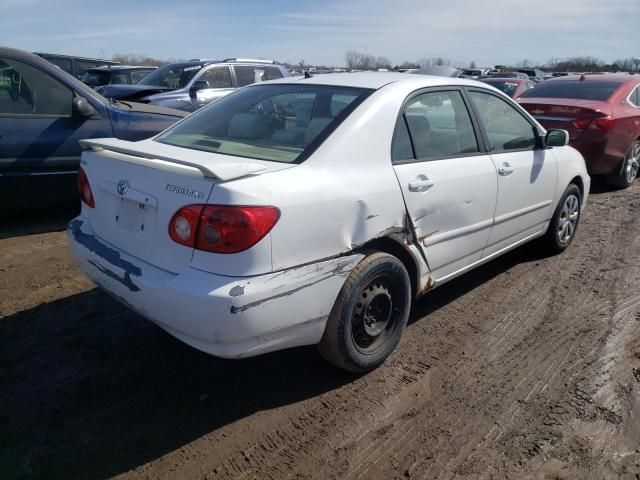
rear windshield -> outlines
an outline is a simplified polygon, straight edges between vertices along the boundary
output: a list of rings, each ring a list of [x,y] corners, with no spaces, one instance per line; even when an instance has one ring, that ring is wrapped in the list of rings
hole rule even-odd
[[[193,114],[157,138],[158,142],[176,146],[234,156],[289,163],[298,163],[304,160],[373,90],[366,89],[310,85],[281,84],[263,85],[244,88],[226,96]]]
[[[515,92],[518,87],[518,83],[514,82],[504,81],[486,81],[484,82],[500,90],[504,93],[511,97],[515,94]]]
[[[529,90],[520,97],[553,98],[564,98],[586,100],[605,101],[622,85],[618,82],[613,81],[565,80],[558,81],[548,81],[538,84],[535,89]]]
[[[86,71],[83,75],[81,79],[85,84],[92,86],[100,86],[109,84],[110,80],[110,72],[98,71]]]

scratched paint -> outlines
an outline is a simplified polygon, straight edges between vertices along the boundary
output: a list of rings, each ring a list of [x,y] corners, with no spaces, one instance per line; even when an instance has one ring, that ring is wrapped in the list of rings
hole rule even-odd
[[[103,265],[99,265],[91,261],[101,272],[126,286],[131,291],[136,292],[140,290],[138,286],[133,283],[130,276],[141,277],[141,269],[129,261],[122,259],[120,253],[116,250],[104,244],[93,235],[82,232],[81,228],[83,224],[82,220],[76,219],[69,223],[68,228],[74,239],[80,244],[110,264],[119,268],[125,272],[122,278],[114,272]]]

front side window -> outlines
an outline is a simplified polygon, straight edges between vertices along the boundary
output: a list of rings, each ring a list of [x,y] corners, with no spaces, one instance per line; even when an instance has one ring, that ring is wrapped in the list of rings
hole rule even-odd
[[[502,99],[490,94],[475,91],[471,91],[469,94],[487,134],[490,151],[495,152],[522,149],[533,149],[537,141],[533,125],[514,107]]]
[[[112,75],[111,82],[113,84],[130,84],[131,82],[130,77],[128,72],[118,72],[120,73],[115,73]]]
[[[23,62],[7,58],[0,58],[0,114],[19,114],[68,116],[72,115],[72,108],[73,92],[44,72]]]
[[[446,91],[444,92],[430,92],[418,95],[409,101],[405,109],[405,116],[417,159],[429,159],[473,153],[479,151],[470,116],[459,91]]]
[[[142,79],[139,84],[144,85],[166,87],[174,89],[182,88],[188,85],[191,79],[202,69],[202,65],[196,64],[170,64],[158,68]]]
[[[242,87],[253,83],[257,83],[272,78],[267,78],[266,70],[271,67],[259,66],[234,66],[236,77],[238,83],[238,87]]]
[[[229,67],[224,66],[220,67],[213,67],[204,72],[197,80],[200,81],[204,81],[208,82],[210,88],[231,88],[232,84],[231,75]]]
[[[318,144],[322,138],[334,129],[372,92],[368,89],[308,85],[280,84],[270,85],[266,84],[239,90],[198,111],[157,138],[158,142],[190,149],[241,157],[291,163],[304,160]],[[347,105],[336,109],[338,103]]]
[[[92,87],[96,86],[100,86],[109,84],[110,80],[110,73],[106,71],[87,70],[81,78],[82,82]]]
[[[139,82],[151,72],[154,70],[142,70],[140,71],[132,71],[131,74],[131,80],[133,84],[137,84]]]

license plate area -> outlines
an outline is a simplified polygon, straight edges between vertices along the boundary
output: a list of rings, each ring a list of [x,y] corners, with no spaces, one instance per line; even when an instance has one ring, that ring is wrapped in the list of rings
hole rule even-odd
[[[138,234],[144,231],[145,227],[145,219],[148,214],[149,206],[143,203],[142,203],[122,197],[120,199],[115,218],[116,224],[121,228],[129,232]]]

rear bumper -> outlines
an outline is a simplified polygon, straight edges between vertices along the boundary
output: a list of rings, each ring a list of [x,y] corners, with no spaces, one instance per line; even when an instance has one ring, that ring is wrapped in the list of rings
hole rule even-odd
[[[95,236],[88,219],[81,216],[69,223],[68,236],[71,249],[82,270],[98,285],[128,307],[155,323],[180,340],[200,350],[223,358],[241,358],[292,347],[318,343],[322,337],[327,318],[345,279],[363,255],[350,255],[278,272],[252,277],[231,277],[212,274],[189,267],[177,274],[165,271],[129,255]]]
[[[609,148],[609,143],[606,139],[590,141],[577,139],[571,142],[570,145],[578,150],[584,157],[589,174],[608,174],[619,168],[622,157],[617,150],[613,150]]]

